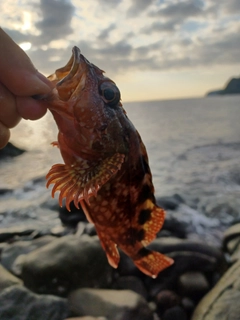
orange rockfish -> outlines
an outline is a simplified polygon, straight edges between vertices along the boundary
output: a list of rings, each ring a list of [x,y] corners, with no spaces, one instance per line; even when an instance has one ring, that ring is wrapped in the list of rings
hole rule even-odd
[[[156,233],[161,229],[164,221],[164,210],[156,205],[152,180],[146,149],[138,133],[126,114],[120,101],[120,92],[114,82],[103,75],[103,71],[87,60],[80,52],[78,48],[74,46],[72,57],[65,67],[59,69],[48,78],[56,85],[52,96],[47,99],[49,109],[52,113],[59,129],[58,140],[52,144],[58,146],[65,164],[55,164],[50,170],[47,176],[48,181],[47,186],[54,184],[52,191],[52,197],[56,191],[60,191],[59,202],[62,206],[62,201],[65,197],[67,210],[72,200],[77,208],[80,204],[85,213],[88,220],[94,224],[102,246],[112,267],[117,268],[120,259],[118,247],[130,257],[138,268],[145,274],[155,278],[159,272],[172,264],[174,260],[159,253],[144,248],[156,237]]]

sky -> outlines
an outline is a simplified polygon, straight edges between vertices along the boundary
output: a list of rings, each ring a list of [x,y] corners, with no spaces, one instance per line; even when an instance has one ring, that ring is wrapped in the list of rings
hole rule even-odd
[[[240,71],[240,0],[105,0],[9,0],[0,2],[1,26],[29,55],[37,69],[47,76],[66,64],[70,57],[73,46],[78,46],[87,59],[105,71],[107,76],[113,79],[120,89],[123,101],[135,101],[169,99],[173,99],[189,97],[203,97],[208,90],[221,89],[232,76],[239,77]]]

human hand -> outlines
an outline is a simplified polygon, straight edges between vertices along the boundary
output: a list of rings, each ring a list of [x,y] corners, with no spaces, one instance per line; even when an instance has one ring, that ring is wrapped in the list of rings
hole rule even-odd
[[[0,149],[6,145],[10,137],[10,129],[17,125],[22,118],[32,120],[36,120],[44,116],[47,110],[43,102],[39,100],[34,99],[33,96],[46,94],[50,92],[52,88],[51,82],[36,70],[29,58],[21,48],[0,28]]]

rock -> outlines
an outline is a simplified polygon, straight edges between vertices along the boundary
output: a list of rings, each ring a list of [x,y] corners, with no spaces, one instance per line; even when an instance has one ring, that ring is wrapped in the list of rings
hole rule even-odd
[[[180,195],[176,194],[172,196],[159,197],[158,196],[156,200],[158,205],[164,209],[167,210],[176,210],[178,207],[180,203],[184,203],[185,202],[183,198]]]
[[[9,270],[13,273],[18,276],[21,275],[21,263],[15,261],[20,256],[28,253],[49,243],[55,239],[55,237],[51,236],[45,236],[31,241],[18,241],[11,244],[9,244],[3,249],[1,257],[1,262],[4,267]],[[23,261],[23,257],[21,257],[21,261]]]
[[[113,283],[112,288],[114,289],[121,290],[125,289],[126,290],[131,290],[137,293],[147,299],[148,297],[147,291],[142,281],[138,277],[132,276],[124,276],[120,277]]]
[[[240,303],[239,305],[240,297],[240,261],[238,261],[233,265],[232,265],[216,285],[200,302],[195,310],[193,315],[192,320],[239,320],[240,310]]]
[[[66,299],[61,298],[48,295],[38,295],[33,293],[25,288],[17,285],[7,288],[0,293],[0,319],[9,320],[15,320],[13,319],[22,320],[30,319],[39,320],[57,320],[66,318],[69,314]]]
[[[78,317],[63,319],[66,320],[108,320],[107,318],[103,317],[99,317],[95,318],[97,317],[87,316],[83,316],[85,317]]]
[[[209,291],[210,287],[208,282],[204,274],[199,272],[190,271],[181,275],[178,280],[178,290],[181,295],[190,297],[195,300],[198,300],[203,297],[203,295],[207,293]]]
[[[161,319],[164,320],[187,320],[187,316],[184,310],[181,306],[175,306],[167,310],[166,311],[164,314]]]
[[[189,318],[192,314],[195,308],[196,303],[190,298],[188,297],[183,297],[181,301],[181,304]]]
[[[19,226],[19,227],[1,228],[0,229],[0,242],[5,242],[11,239],[12,239],[17,236],[24,236],[33,234],[36,230],[37,229],[25,227],[23,226]]]
[[[223,244],[223,248],[231,253],[234,252],[235,248],[235,245],[237,245],[239,241],[240,237],[240,223],[237,223],[227,229],[224,233]],[[237,240],[234,246],[232,242],[229,248],[229,245],[231,240],[235,240],[236,238]]]
[[[202,242],[198,241],[183,240],[174,238],[158,238],[152,242],[149,246],[150,249],[158,251],[169,256],[174,259],[174,264],[170,267],[161,272],[155,280],[148,277],[143,280],[151,297],[154,297],[159,292],[166,289],[171,290],[176,290],[177,288],[178,278],[183,274],[189,271],[197,271],[205,273],[206,272],[213,275],[216,272],[221,272],[221,266],[224,266],[226,262],[221,251],[211,246],[207,245]]]
[[[36,293],[48,293],[63,296],[67,295],[72,290],[83,287],[108,287],[112,280],[112,269],[108,263],[105,253],[102,248],[97,237],[90,237],[86,235],[79,237],[73,235],[69,235],[53,241],[47,245],[25,255],[25,260],[22,269],[22,277],[25,285]]]
[[[13,275],[9,272],[0,264],[0,292],[2,292],[2,290],[13,285],[21,285],[23,281]]]
[[[87,315],[95,316],[96,317],[101,316],[105,317],[109,320],[125,320],[129,319],[134,320],[153,320],[153,314],[148,305],[145,299],[144,299],[139,295],[129,290],[117,290],[95,289],[78,289],[70,294],[69,299],[69,303],[70,309],[74,315],[82,316]]]
[[[174,237],[181,238],[183,239],[187,237],[186,223],[180,223],[182,222],[176,219],[166,217],[164,223],[163,228],[158,232],[157,237],[164,237],[164,232],[165,234],[167,230],[169,233],[168,237],[169,236]]]
[[[171,308],[180,304],[180,298],[174,291],[168,290],[163,290],[159,292],[155,298],[155,300],[157,308],[157,314],[161,316],[167,309]]]
[[[78,210],[75,206],[73,202],[71,202],[70,205],[70,212],[67,210],[65,206],[64,206],[61,208],[59,208],[59,217],[63,224],[67,226],[75,228],[80,221],[87,222],[86,216],[85,215],[81,207]]]
[[[13,145],[12,143],[8,142],[6,146],[2,149],[0,149],[0,159],[3,159],[9,157],[15,157],[19,155],[20,155],[26,151],[24,150],[19,148]]]

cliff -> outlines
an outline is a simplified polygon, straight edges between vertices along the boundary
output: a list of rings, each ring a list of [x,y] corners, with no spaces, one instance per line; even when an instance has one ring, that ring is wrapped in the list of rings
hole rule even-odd
[[[240,78],[233,78],[229,80],[229,81],[226,85],[224,89],[222,89],[211,91],[206,94],[208,96],[218,95],[233,94],[240,94]]]

